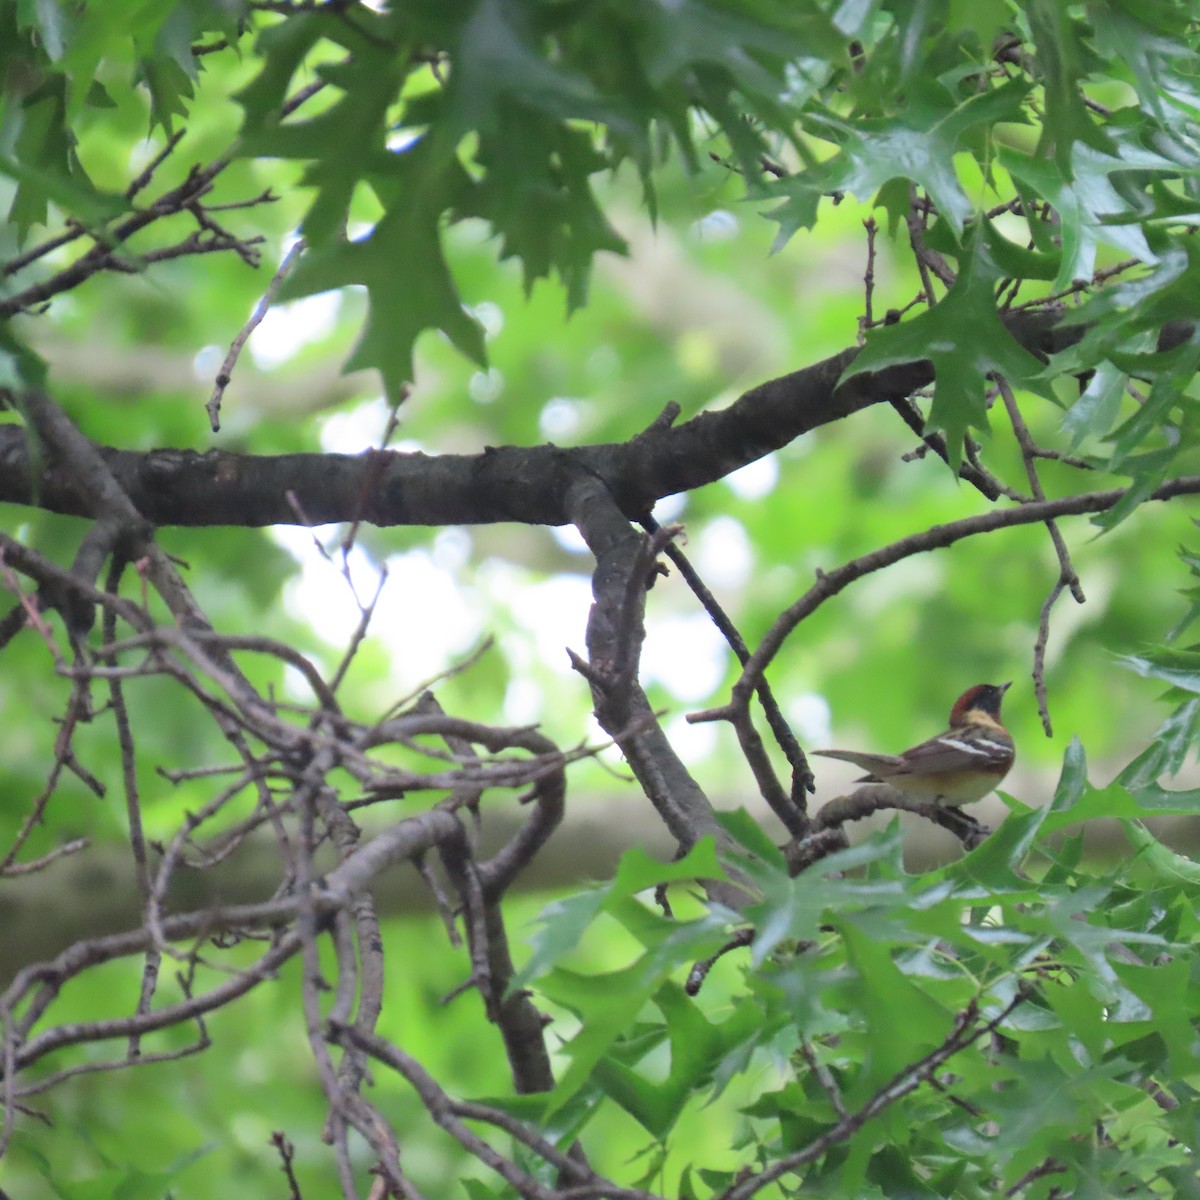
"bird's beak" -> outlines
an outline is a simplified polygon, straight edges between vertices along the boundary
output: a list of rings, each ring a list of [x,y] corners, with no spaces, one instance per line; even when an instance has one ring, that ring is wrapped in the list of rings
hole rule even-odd
[[[1012,685],[1012,681],[1009,681],[999,685],[998,690],[1002,696]]]

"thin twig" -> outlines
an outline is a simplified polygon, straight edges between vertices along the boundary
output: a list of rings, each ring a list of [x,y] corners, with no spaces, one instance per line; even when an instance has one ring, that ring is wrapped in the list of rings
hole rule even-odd
[[[864,312],[858,323],[858,345],[864,344],[866,331],[874,326],[873,307],[873,299],[875,280],[876,240],[878,225],[872,215],[863,221],[867,240],[866,264],[864,274]]]
[[[1039,711],[1045,733],[1049,738],[1053,732],[1049,713],[1045,674],[1045,655],[1049,632],[1049,620],[1052,607],[1064,590],[1068,588],[1077,603],[1082,604],[1086,601],[1082,586],[1071,560],[1068,548],[1056,522],[1052,518],[1045,521],[1059,564],[1059,577],[1051,589],[1041,609],[1033,657],[1033,678]],[[1013,391],[1006,379],[997,375],[996,384],[1003,401],[1019,446],[1032,493],[1036,501],[1045,501],[1046,497],[1036,466],[1036,445],[1022,416]]]
[[[827,600],[861,578],[913,555],[947,547],[970,537],[1010,527],[1043,522],[1048,519],[1108,511],[1128,494],[1128,489],[1116,489],[1042,501],[1034,501],[1008,509],[997,509],[937,526],[905,537],[853,560],[830,572],[819,572],[817,581],[807,592],[777,617],[733,687],[730,705],[688,715],[688,721],[730,720],[733,707],[747,704],[758,679],[792,631]],[[1148,495],[1145,500],[1166,501],[1180,495],[1200,493],[1200,476],[1185,476],[1167,482]]]
[[[225,390],[231,381],[232,375],[242,351],[250,335],[261,323],[270,309],[279,290],[296,261],[306,248],[305,239],[299,238],[289,249],[245,324],[235,337],[215,376],[213,391],[205,407],[214,433],[220,430],[220,409]]]
[[[756,690],[772,733],[792,769],[792,793],[790,799],[772,807],[793,836],[803,836],[805,829],[806,794],[814,790],[814,777],[804,752],[784,716],[765,677]],[[676,541],[672,540],[665,545],[664,552],[707,613],[741,664],[745,665],[749,658],[749,650],[737,627],[708,587]],[[645,516],[640,523],[650,532],[659,526],[652,516]]]

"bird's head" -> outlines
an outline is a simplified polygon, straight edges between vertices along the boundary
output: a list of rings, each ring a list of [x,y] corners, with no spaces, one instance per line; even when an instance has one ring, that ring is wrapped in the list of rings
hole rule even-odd
[[[953,728],[975,723],[999,723],[1001,703],[1004,694],[1011,685],[1010,681],[1000,685],[981,684],[971,687],[961,695],[952,708],[948,725]]]

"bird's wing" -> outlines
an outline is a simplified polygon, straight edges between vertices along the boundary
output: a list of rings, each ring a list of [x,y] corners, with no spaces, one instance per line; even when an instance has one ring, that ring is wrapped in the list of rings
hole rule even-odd
[[[901,766],[895,773],[909,775],[924,775],[975,769],[986,770],[1003,766],[1011,762],[1013,752],[1011,739],[999,732],[989,728],[976,731],[968,737],[966,730],[950,730],[912,748],[900,756]]]

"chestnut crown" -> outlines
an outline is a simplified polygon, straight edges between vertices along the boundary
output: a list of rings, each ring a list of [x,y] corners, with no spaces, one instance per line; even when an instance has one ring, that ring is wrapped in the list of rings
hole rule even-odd
[[[1010,681],[1000,685],[984,684],[976,685],[963,693],[952,708],[949,723],[952,728],[966,724],[968,715],[973,711],[983,714],[999,722],[1002,697],[1011,685]]]

